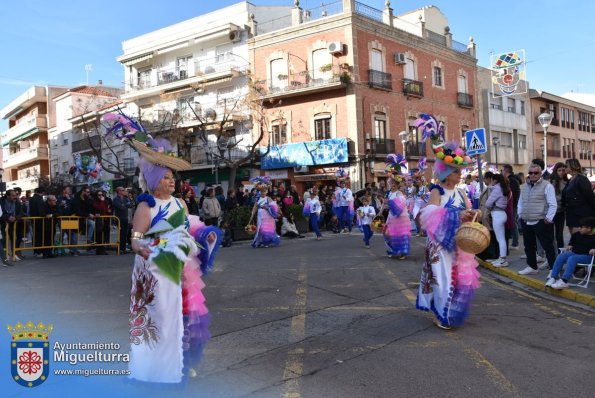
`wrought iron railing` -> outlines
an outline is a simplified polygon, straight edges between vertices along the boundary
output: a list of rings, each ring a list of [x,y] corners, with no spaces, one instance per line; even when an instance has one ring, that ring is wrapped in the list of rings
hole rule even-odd
[[[409,79],[403,79],[403,93],[408,96],[422,97],[424,96],[423,87],[423,82]]]
[[[457,95],[457,102],[459,106],[464,107],[473,108],[474,105],[473,100],[473,96],[469,94],[465,93],[458,92]]]
[[[369,74],[368,83],[370,87],[375,88],[379,88],[388,90],[392,90],[392,74],[376,70],[370,69]]]
[[[272,79],[256,81],[254,85],[255,90],[262,95],[267,95],[283,93],[290,91],[318,88],[330,85],[336,85],[339,83],[345,84],[349,82],[351,78],[348,71],[340,66],[332,66],[328,65],[323,67],[316,71],[309,70],[288,74],[280,74]]]
[[[395,150],[395,141],[391,139],[374,138],[373,140],[374,152],[377,154],[386,154],[393,153]]]
[[[355,1],[355,8],[354,12],[356,13],[380,22],[383,22],[383,11],[374,8],[362,3]]]

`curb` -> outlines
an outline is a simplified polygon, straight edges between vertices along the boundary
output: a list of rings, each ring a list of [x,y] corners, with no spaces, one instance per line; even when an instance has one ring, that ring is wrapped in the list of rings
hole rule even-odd
[[[547,293],[553,296],[559,297],[595,308],[595,296],[588,294],[578,292],[574,289],[564,289],[558,290],[545,287],[544,282],[518,274],[517,272],[504,267],[495,267],[489,263],[482,260],[476,257],[476,259],[482,267],[496,273],[540,291]]]

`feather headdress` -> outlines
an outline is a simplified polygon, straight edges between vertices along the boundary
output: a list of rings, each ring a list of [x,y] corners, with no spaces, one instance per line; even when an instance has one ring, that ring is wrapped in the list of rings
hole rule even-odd
[[[385,161],[386,166],[385,168],[387,176],[394,179],[395,181],[399,182],[403,181],[404,177],[407,172],[403,171],[407,169],[407,162],[405,158],[402,154],[394,153],[388,155]]]
[[[259,176],[251,178],[250,181],[251,182],[258,187],[266,186],[267,187],[271,185],[272,185],[272,181],[270,177],[265,175],[266,176]]]

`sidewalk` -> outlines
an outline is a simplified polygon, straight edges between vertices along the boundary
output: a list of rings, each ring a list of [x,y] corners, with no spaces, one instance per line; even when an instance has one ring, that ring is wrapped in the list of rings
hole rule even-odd
[[[504,276],[515,281],[526,285],[532,288],[548,293],[548,294],[570,300],[595,308],[595,278],[593,275],[587,288],[572,286],[567,289],[557,290],[545,286],[546,278],[548,274],[549,270],[540,270],[538,274],[532,275],[519,275],[518,272],[527,266],[526,260],[520,258],[524,253],[521,243],[520,249],[516,250],[510,250],[510,254],[508,257],[509,267],[494,267],[489,263],[478,259],[479,265],[493,272]],[[576,283],[579,281],[575,279],[569,283]]]

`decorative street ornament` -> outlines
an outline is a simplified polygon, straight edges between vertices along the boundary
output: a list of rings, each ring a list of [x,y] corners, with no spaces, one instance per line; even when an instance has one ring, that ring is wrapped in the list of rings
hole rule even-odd
[[[492,96],[494,97],[507,96],[527,93],[525,58],[525,50],[520,50],[494,55],[491,56]]]

